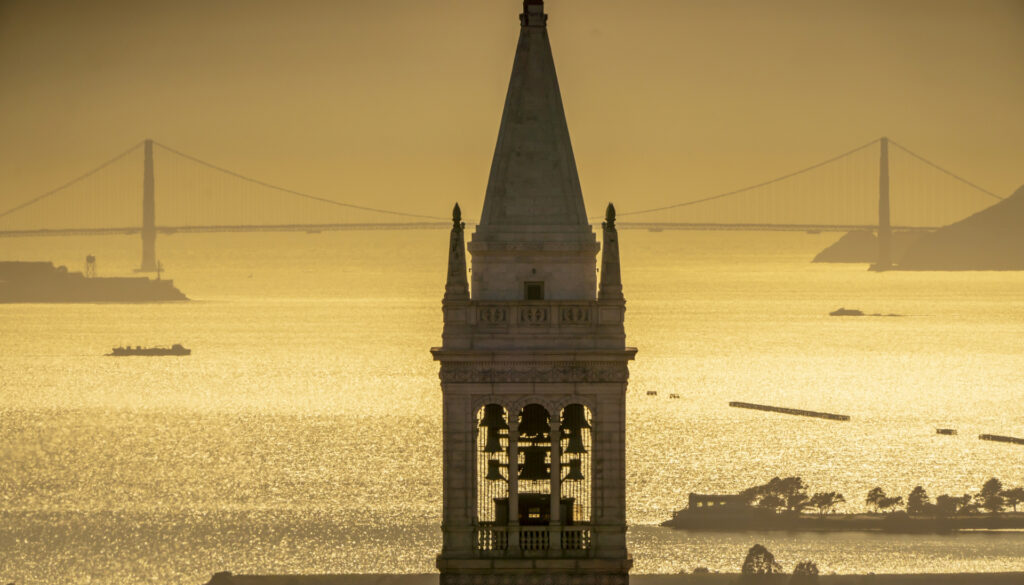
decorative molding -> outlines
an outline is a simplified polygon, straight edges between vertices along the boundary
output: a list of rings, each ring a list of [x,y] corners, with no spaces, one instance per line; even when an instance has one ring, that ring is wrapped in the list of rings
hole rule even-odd
[[[519,313],[519,322],[529,325],[541,325],[549,323],[549,314],[548,307],[525,306],[520,308]]]
[[[561,307],[560,316],[560,322],[568,324],[589,324],[591,321],[591,313],[590,306],[584,305],[580,306],[565,306]]]
[[[624,383],[628,381],[628,366],[624,362],[442,362],[439,375],[441,383]]]
[[[483,324],[490,325],[502,325],[508,323],[508,308],[504,306],[482,305],[478,307],[478,321]]]

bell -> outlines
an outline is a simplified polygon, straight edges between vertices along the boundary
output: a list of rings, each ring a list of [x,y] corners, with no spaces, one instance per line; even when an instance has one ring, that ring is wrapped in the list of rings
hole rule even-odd
[[[479,426],[484,427],[488,427],[494,429],[505,429],[509,428],[505,418],[504,409],[501,405],[495,404],[489,404],[484,407],[484,416]]]
[[[582,434],[579,431],[569,436],[567,446],[565,450],[566,453],[575,454],[582,454],[587,452],[583,442]]]
[[[550,478],[550,472],[549,467],[545,461],[547,450],[543,447],[527,447],[522,450],[524,454],[524,462],[519,471],[519,479],[526,480],[542,480]]]
[[[501,463],[497,460],[492,459],[488,461],[488,470],[485,479],[494,481],[507,479],[501,474]]]
[[[577,459],[573,459],[569,461],[569,473],[565,476],[564,481],[576,481],[584,479],[582,472],[581,460]]]
[[[586,419],[583,405],[579,404],[572,404],[565,407],[563,413],[562,430],[570,433],[577,432],[583,428],[590,428],[591,426]]]
[[[503,451],[500,440],[501,438],[501,433],[499,429],[495,427],[489,427],[487,430],[487,440],[483,452],[490,453],[495,453]]]
[[[536,404],[530,404],[523,407],[519,428],[520,436],[539,436],[550,432],[550,428],[548,414],[546,410],[543,406]]]

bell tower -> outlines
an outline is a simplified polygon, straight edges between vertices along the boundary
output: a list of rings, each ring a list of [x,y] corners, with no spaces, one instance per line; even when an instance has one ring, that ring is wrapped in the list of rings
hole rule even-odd
[[[626,548],[625,483],[625,398],[629,363],[637,349],[625,346],[624,311],[614,206],[609,204],[602,227],[603,248],[598,271],[599,245],[587,218],[551,52],[542,0],[526,0],[520,18],[521,29],[480,222],[470,242],[472,286],[467,278],[466,244],[460,208],[454,207],[443,309],[442,346],[431,349],[439,363],[443,400],[443,548],[437,559],[442,585],[515,584],[558,585],[626,585],[632,560]]]

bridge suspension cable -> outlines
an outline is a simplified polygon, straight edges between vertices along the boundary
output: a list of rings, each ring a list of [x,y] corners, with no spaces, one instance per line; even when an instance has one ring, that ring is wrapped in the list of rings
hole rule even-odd
[[[796,177],[838,161],[878,144],[879,138],[865,144],[818,163],[778,177],[749,186],[710,196],[669,205],[633,211],[626,211],[618,213],[619,217],[638,215],[664,211],[696,205],[722,199],[756,190],[765,187]],[[927,159],[910,150],[904,146],[890,140],[889,142],[910,156],[973,189],[997,200],[1002,200],[1002,197]],[[601,220],[596,216],[593,220]]]
[[[144,142],[139,142],[130,148],[86,173],[58,187],[22,203],[1,213],[0,218],[5,217],[22,209],[30,206],[62,191],[92,176],[124,158],[142,146]]]
[[[154,144],[167,151],[181,157],[214,170],[251,183],[274,190],[295,196],[311,200],[347,208],[405,217],[446,221],[448,218],[388,210],[346,203],[305,193],[268,183],[213,164],[190,155],[158,142],[154,141]]]
[[[878,143],[880,139],[876,139],[867,143],[826,160],[793,172],[760,183],[735,190],[718,194],[711,196],[670,205],[630,212],[618,213],[618,217],[656,212],[699,204],[736,195],[786,180],[824,166],[858,152]]]
[[[928,160],[900,144],[890,139],[889,143],[897,147],[922,162],[963,183],[977,190],[998,200],[1002,200],[1004,198],[988,190],[983,188],[972,182]]]

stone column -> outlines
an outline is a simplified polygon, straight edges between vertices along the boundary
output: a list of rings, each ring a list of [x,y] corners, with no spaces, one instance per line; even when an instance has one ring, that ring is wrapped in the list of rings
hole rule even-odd
[[[518,478],[518,423],[519,413],[510,407],[509,412],[509,441],[508,488],[509,500],[508,549],[510,554],[518,555],[520,550],[519,541]]]
[[[443,437],[445,447],[443,451],[443,482],[444,488],[442,525],[443,537],[443,551],[461,556],[470,556],[474,549],[473,525],[475,504],[473,484],[475,480],[475,418],[468,400],[460,395],[446,397],[443,412]]]
[[[551,495],[550,508],[549,537],[549,547],[556,550],[561,548],[561,531],[562,521],[560,517],[561,503],[561,474],[560,463],[561,447],[560,443],[561,439],[561,414],[557,406],[551,416],[550,431],[551,441],[550,490]]]

